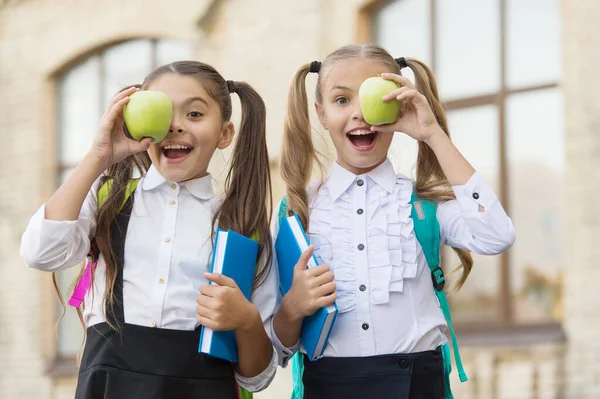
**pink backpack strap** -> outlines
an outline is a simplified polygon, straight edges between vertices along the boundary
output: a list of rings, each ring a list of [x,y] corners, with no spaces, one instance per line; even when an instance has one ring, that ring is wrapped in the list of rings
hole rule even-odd
[[[92,279],[92,273],[94,273],[99,257],[99,253],[94,239],[91,243],[90,251],[88,254],[88,261],[83,273],[68,302],[69,305],[76,308],[80,307],[87,293],[91,287]]]
[[[88,291],[91,287],[92,275],[98,262],[98,258],[94,259],[90,258],[81,277],[70,298],[68,302],[70,306],[77,308],[81,305]]]

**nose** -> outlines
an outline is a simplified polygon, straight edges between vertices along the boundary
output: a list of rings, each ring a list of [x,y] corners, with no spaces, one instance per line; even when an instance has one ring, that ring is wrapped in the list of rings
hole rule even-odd
[[[170,135],[171,134],[175,132],[180,133],[184,132],[183,131],[182,127],[178,120],[177,120],[175,116],[174,116],[171,123],[169,130]]]
[[[362,111],[358,102],[357,100],[355,103],[354,101],[354,107],[353,107],[351,116],[353,120],[360,121],[364,121],[364,117],[363,116]]]

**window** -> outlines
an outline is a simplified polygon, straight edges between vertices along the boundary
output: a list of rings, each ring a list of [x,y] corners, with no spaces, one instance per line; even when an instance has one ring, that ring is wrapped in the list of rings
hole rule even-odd
[[[366,10],[370,37],[360,38],[365,41],[375,41],[396,56],[420,58],[433,68],[437,78],[440,95],[448,110],[448,120],[453,141],[465,156],[495,189],[516,226],[518,238],[513,248],[506,254],[494,257],[474,255],[475,265],[469,280],[461,291],[450,296],[456,323],[463,326],[536,325],[551,325],[560,321],[562,312],[562,273],[564,269],[563,204],[559,193],[564,181],[563,107],[561,91],[558,86],[561,73],[560,18],[559,0],[396,0],[392,1],[374,1]],[[407,148],[396,146],[393,154],[400,159],[401,172],[415,175],[409,168],[415,163]],[[451,251],[444,251],[444,261],[447,271],[459,262]],[[401,145],[409,142],[403,134],[394,141]]]
[[[89,148],[98,127],[98,123],[110,99],[124,86],[139,83],[157,66],[178,60],[190,59],[192,55],[190,47],[187,43],[175,40],[161,40],[139,39],[120,43],[88,56],[58,77],[57,81],[58,93],[58,136],[59,140],[58,151],[58,183],[61,184],[78,164]],[[69,308],[59,327],[58,358],[74,358],[80,348],[82,337],[82,328],[76,313]],[[62,292],[66,293],[70,285],[78,274],[79,268],[75,267],[58,274],[58,281]]]

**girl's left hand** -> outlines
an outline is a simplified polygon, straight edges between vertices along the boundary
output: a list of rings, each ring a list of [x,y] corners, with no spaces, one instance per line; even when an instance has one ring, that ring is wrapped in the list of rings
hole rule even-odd
[[[255,306],[249,301],[245,297],[233,279],[217,273],[205,273],[205,278],[216,284],[207,284],[200,287],[200,294],[197,298],[197,320],[200,324],[209,328],[214,331],[235,330],[242,330],[248,328],[257,316],[258,312]]]
[[[439,126],[425,96],[419,92],[408,78],[392,73],[382,73],[382,78],[396,82],[401,87],[389,93],[383,97],[383,101],[390,101],[394,99],[401,101],[405,101],[403,112],[395,123],[376,126],[372,126],[371,130],[391,133],[396,132],[402,132],[416,140],[421,141],[426,141],[435,133]]]

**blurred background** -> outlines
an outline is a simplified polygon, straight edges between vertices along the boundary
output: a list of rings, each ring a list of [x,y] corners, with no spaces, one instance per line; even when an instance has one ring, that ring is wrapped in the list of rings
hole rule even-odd
[[[596,62],[600,62],[600,1],[594,0],[131,0],[0,0],[0,135],[5,153],[0,158],[0,385],[0,398],[73,398],[76,378],[76,355],[81,345],[81,325],[72,310],[56,329],[60,310],[49,275],[26,269],[19,255],[20,238],[30,217],[80,161],[90,145],[107,102],[124,85],[139,83],[157,65],[190,58],[212,64],[228,79],[249,81],[261,94],[267,103],[269,144],[276,201],[283,193],[278,167],[287,93],[293,74],[304,63],[323,59],[330,51],[349,43],[375,42],[396,56],[421,58],[434,69],[455,143],[498,193],[517,229],[517,242],[509,253],[495,257],[476,256],[474,271],[462,290],[450,296],[469,383],[453,385],[456,398],[600,398],[600,316],[598,312],[600,214],[596,206],[600,192],[600,104]],[[390,155],[400,173],[414,176],[415,142],[398,132]],[[280,370],[272,386],[257,398],[288,398],[291,388],[290,369]],[[212,168],[216,188],[221,187],[228,151],[215,156]],[[313,122],[320,147],[332,149],[316,118]],[[61,273],[59,282],[64,293],[78,270]],[[458,263],[448,252],[443,262],[449,271]],[[310,75],[306,85],[312,97],[316,79]]]

